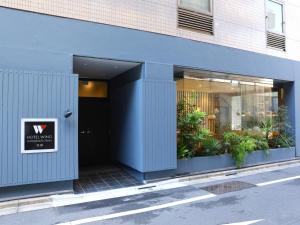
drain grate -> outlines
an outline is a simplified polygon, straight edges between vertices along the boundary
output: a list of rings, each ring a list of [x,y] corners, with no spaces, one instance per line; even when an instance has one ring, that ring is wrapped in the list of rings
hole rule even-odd
[[[201,188],[202,189],[206,191],[210,192],[214,194],[223,194],[225,193],[238,191],[251,188],[256,186],[256,185],[244,182],[238,181],[229,181],[231,182],[227,182],[219,184],[208,186]]]

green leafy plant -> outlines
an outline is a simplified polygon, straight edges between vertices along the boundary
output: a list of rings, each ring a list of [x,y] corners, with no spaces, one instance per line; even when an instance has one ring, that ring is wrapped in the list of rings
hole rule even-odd
[[[244,136],[247,136],[253,138],[255,141],[256,146],[255,150],[263,150],[267,153],[269,153],[269,145],[268,140],[265,136],[264,133],[259,130],[253,130],[249,131],[249,130],[243,133]]]
[[[294,146],[294,134],[292,127],[289,122],[288,115],[288,107],[283,105],[279,107],[278,112],[276,116],[266,118],[260,122],[260,128],[264,131],[266,140],[268,141],[268,146],[271,147],[277,148],[284,147],[289,147]]]
[[[293,136],[289,136],[285,134],[277,134],[279,135],[275,137],[270,140],[269,141],[273,147],[282,148],[288,148],[294,146],[294,140]]]
[[[177,105],[177,127],[178,131],[177,142],[177,146],[179,153],[178,158],[183,158],[182,153],[186,152],[183,155],[193,156],[196,153],[200,146],[200,142],[210,135],[210,131],[204,128],[203,129],[203,124],[206,114],[207,113],[199,111],[191,104],[185,100],[181,100]],[[184,145],[185,152],[181,149]]]
[[[178,146],[177,149],[177,157],[180,159],[187,159],[192,157],[192,152],[188,149],[187,149],[185,145],[180,145],[182,146]]]
[[[284,105],[280,105],[282,106],[279,106],[277,115],[274,119],[274,123],[276,128],[279,132],[279,133],[283,134],[292,133],[292,127],[289,121],[288,114],[288,107]]]
[[[245,161],[247,154],[254,151],[256,147],[255,141],[256,140],[250,137],[243,137],[242,136],[241,141],[238,145],[233,146],[231,154],[236,163],[236,164],[239,169],[243,164]]]
[[[234,132],[230,131],[228,132],[224,132],[223,137],[224,147],[225,147],[227,152],[231,152],[234,145],[238,145],[240,141],[240,138],[238,134]]]
[[[188,113],[179,120],[178,124],[178,128],[180,132],[178,137],[179,141],[179,145],[185,145],[187,149],[188,149],[194,153],[199,145],[199,142],[205,138],[208,135],[207,130],[203,129],[201,126],[202,123],[206,114],[201,112],[195,111]]]
[[[269,117],[265,118],[265,119],[261,121],[259,125],[263,132],[264,132],[266,140],[268,140],[271,132],[273,129],[273,122],[272,118]]]
[[[225,132],[223,136],[224,144],[227,148],[230,153],[231,153],[232,157],[235,161],[238,168],[240,168],[245,161],[247,154],[255,150],[257,146],[256,145],[256,140],[253,138],[248,136],[244,136],[235,132]]]
[[[212,155],[216,155],[220,154],[220,150],[222,149],[222,145],[221,145],[220,141],[215,138],[211,136],[205,139],[201,142],[202,148],[202,154],[211,156]]]

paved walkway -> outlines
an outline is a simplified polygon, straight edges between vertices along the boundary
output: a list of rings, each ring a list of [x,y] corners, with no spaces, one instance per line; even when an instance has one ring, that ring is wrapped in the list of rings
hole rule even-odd
[[[96,198],[100,193],[108,197],[108,193],[102,192],[72,196],[80,201],[85,195],[89,201],[75,203],[66,198],[63,205],[58,203],[69,195],[55,197],[61,198],[61,200],[53,198],[52,207],[37,210],[33,208],[25,212],[21,204],[13,214],[0,216],[1,225],[71,225],[139,225],[143,224],[152,225],[178,224],[187,225],[230,225],[300,225],[300,210],[298,206],[300,201],[300,165],[296,165],[284,167],[273,166],[272,168],[241,172],[228,176],[216,176],[206,179],[191,179],[187,181],[180,181],[173,183],[156,183],[155,186],[163,187],[168,189],[143,189],[137,194],[132,194],[131,189],[139,189],[136,187],[123,189],[125,195],[100,200]],[[184,186],[173,187],[180,184]],[[119,192],[121,189],[112,192]]]
[[[142,184],[136,180],[130,175],[120,167],[107,167],[105,168],[101,168],[83,171],[80,175],[80,179],[74,181],[74,192],[77,194],[88,193],[93,192],[110,190],[120,188],[129,187],[134,186]]]

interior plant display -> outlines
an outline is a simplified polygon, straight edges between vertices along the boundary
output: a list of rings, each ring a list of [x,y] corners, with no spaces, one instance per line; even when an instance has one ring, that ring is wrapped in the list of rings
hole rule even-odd
[[[274,123],[272,118],[269,117],[265,118],[266,119],[260,121],[259,126],[264,133],[265,134],[265,138],[268,140],[272,131],[274,127]]]
[[[289,147],[294,146],[294,137],[293,133],[294,133],[291,125],[289,121],[288,114],[288,107],[283,105],[279,107],[277,117],[275,117],[276,130],[278,131],[277,133],[278,135],[274,137],[274,143],[276,147]]]
[[[284,105],[280,105],[282,106],[279,106],[277,115],[274,122],[276,127],[279,132],[279,133],[283,134],[292,133],[292,127],[290,123],[289,124],[288,111],[288,107]]]
[[[260,160],[266,161],[270,161],[287,148],[294,146],[294,132],[288,117],[289,112],[287,106],[283,105],[286,99],[285,90],[286,86],[276,80],[248,77],[242,77],[238,75],[211,73],[204,71],[199,72],[189,71],[180,72],[175,76],[177,92],[177,144],[178,158],[183,159],[206,156],[225,155],[218,157],[214,157],[222,163],[227,163],[228,158],[232,157],[236,163],[236,167],[241,167],[245,162],[250,163]],[[203,159],[195,159],[194,162],[201,162]],[[293,155],[292,151],[282,154]],[[215,160],[213,158],[209,158],[209,162]],[[253,151],[263,151],[252,154]],[[262,153],[266,156],[262,160]],[[251,154],[248,159],[247,154]],[[282,148],[275,151],[276,148]],[[192,163],[192,167],[196,164]],[[294,147],[291,150],[295,151]]]
[[[200,146],[200,142],[206,138],[211,134],[207,129],[202,127],[203,122],[206,115],[206,113],[198,110],[191,104],[187,100],[183,100],[177,104],[177,126],[178,132],[177,141],[178,149],[180,149],[180,155],[177,156],[180,158],[185,158],[193,156],[197,150]]]
[[[261,121],[260,126],[263,131],[265,134],[266,139],[268,142],[269,147],[274,148],[285,148],[294,146],[294,137],[292,128],[289,122],[288,115],[288,107],[283,105],[278,108],[278,112],[276,116],[267,118]]]
[[[226,129],[215,129],[213,133],[208,126],[205,126],[205,121],[209,121],[208,113],[199,110],[199,107],[194,102],[194,98],[190,96],[190,98],[184,98],[178,101],[177,106],[177,155],[179,159],[186,159],[199,156],[212,156],[227,153],[231,155],[235,162],[237,167],[240,168],[244,163],[248,154],[254,151],[263,150],[268,154],[271,148],[279,148],[290,147],[294,145],[292,129],[288,122],[288,114],[286,106],[280,106],[277,113],[274,115],[270,115],[270,114],[259,119],[253,117],[247,122],[246,127],[242,127],[238,130],[232,130],[230,124],[226,125]]]
[[[283,133],[276,133],[276,135],[272,135],[274,136],[270,139],[269,140],[270,146],[272,146],[274,148],[288,148],[294,146],[294,140],[293,136]]]

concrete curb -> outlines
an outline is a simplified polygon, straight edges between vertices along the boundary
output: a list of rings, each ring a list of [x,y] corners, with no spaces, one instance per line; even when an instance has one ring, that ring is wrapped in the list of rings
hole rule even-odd
[[[294,159],[296,160],[282,161],[284,162],[271,163],[260,165],[252,166],[244,168],[236,169],[229,169],[231,170],[212,172],[203,174],[192,174],[188,176],[178,177],[179,181],[182,182],[190,181],[195,180],[208,178],[220,176],[227,176],[249,172],[253,171],[260,172],[257,170],[261,170],[270,169],[274,170],[287,166],[295,166],[299,165],[300,167],[300,159]],[[261,171],[264,172],[266,171]]]

